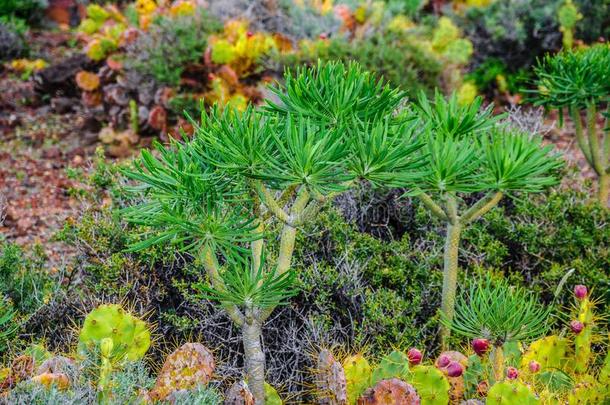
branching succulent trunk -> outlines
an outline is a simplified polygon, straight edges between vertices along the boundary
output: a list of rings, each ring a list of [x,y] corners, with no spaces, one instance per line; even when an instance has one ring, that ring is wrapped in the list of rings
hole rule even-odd
[[[419,197],[426,207],[437,217],[446,222],[446,237],[444,249],[444,261],[442,295],[441,309],[449,321],[453,320],[455,309],[455,302],[457,289],[459,249],[462,231],[465,226],[479,218],[496,206],[503,196],[503,192],[490,192],[465,211],[462,216],[458,215],[458,201],[454,195],[449,194],[445,196],[445,205],[438,205],[427,193],[421,193]],[[441,342],[443,350],[447,350],[448,340],[450,333],[450,329],[442,324],[441,329]]]
[[[579,110],[574,106],[569,106],[569,113],[574,125],[577,142],[587,162],[597,175],[598,179],[598,201],[602,206],[607,207],[610,190],[610,133],[604,132],[604,130],[608,125],[608,120],[606,120],[604,129],[602,129],[601,138],[598,134],[597,125],[597,109],[595,104],[589,104],[586,109],[586,114],[585,127]]]
[[[462,225],[458,223],[454,224],[449,223],[447,227],[447,232],[444,251],[444,266],[441,309],[450,321],[453,319],[455,311],[455,300],[457,287],[458,267],[459,248]],[[441,333],[441,339],[445,347],[451,331],[447,328],[442,326]]]
[[[244,350],[245,366],[245,370],[248,380],[248,385],[252,393],[256,400],[256,405],[265,404],[265,391],[264,387],[265,377],[265,355],[262,346],[262,325],[256,319],[251,319],[246,321],[242,327],[242,338]]]

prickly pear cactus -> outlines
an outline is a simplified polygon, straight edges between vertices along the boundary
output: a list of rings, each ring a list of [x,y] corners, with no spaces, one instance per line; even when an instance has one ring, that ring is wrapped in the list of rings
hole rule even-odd
[[[420,405],[420,399],[415,389],[409,384],[397,378],[380,380],[374,387],[368,388],[358,400],[357,405],[383,405],[387,404],[400,405]]]
[[[265,404],[268,405],[282,405],[283,403],[276,389],[272,386],[266,382],[264,383],[265,395]]]
[[[362,354],[357,354],[352,356],[348,356],[343,362],[343,366],[347,385],[347,396],[349,404],[356,404],[357,400],[367,387],[368,388],[371,384],[372,372],[371,367],[367,359]]]
[[[236,381],[225,394],[225,398],[224,405],[254,405],[255,401],[254,397],[249,389],[248,385],[243,381]]]
[[[198,343],[186,343],[172,353],[167,357],[163,366],[159,373],[154,387],[150,394],[153,399],[160,400],[164,400],[168,395],[177,390],[190,389],[199,385],[203,386],[207,385],[211,377],[215,367],[214,358],[208,349],[204,346]]]
[[[584,405],[605,404],[608,398],[606,394],[607,387],[598,383],[592,378],[585,378],[585,380],[576,384],[573,389],[569,392],[568,399],[568,405]]]
[[[465,389],[465,384],[464,375],[457,377],[451,377],[447,376],[447,379],[451,387],[449,393],[450,400],[450,404],[459,404],[464,395]],[[469,362],[468,358],[460,352],[456,351],[445,351],[440,354],[435,363],[436,367],[442,370],[442,367],[439,367],[439,360],[443,355],[451,360],[451,361],[455,361],[461,364],[467,372]]]
[[[532,391],[525,385],[516,381],[509,382],[508,380],[503,382],[500,382],[491,387],[487,396],[487,405],[530,405],[539,404],[539,401]]]
[[[142,358],[150,346],[151,340],[151,335],[147,323],[133,316],[119,305],[115,304],[105,304],[98,307],[88,314],[79,335],[79,351],[83,352],[92,345],[99,345],[104,338],[110,338],[113,344],[113,348],[110,357],[113,362],[124,360],[136,361]]]
[[[594,312],[593,314],[594,304],[588,298],[584,298],[580,302],[578,315],[578,319],[585,327],[575,336],[574,341],[575,356],[574,357],[574,370],[578,373],[586,373],[591,361],[591,347],[594,325]]]
[[[552,369],[562,369],[566,361],[568,346],[568,339],[554,335],[550,335],[535,341],[530,345],[528,351],[521,357],[521,369],[526,369],[531,361],[537,361],[541,366],[542,370],[549,368]]]
[[[329,350],[324,349],[318,354],[316,372],[316,385],[318,404],[323,405],[343,405],[347,404],[347,384],[344,370],[341,364],[337,361]]]
[[[414,386],[421,400],[421,405],[447,405],[449,402],[449,396],[450,384],[444,374],[434,366],[427,366],[419,365],[412,368],[409,377],[407,381]]]
[[[409,370],[409,359],[405,353],[398,351],[393,351],[384,357],[373,371],[372,378],[372,383],[375,384],[381,380],[394,378],[403,379],[407,378]]]

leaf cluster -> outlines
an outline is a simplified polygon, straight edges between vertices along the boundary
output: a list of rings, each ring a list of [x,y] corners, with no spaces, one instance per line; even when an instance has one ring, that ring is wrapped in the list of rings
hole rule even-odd
[[[233,304],[239,307],[267,309],[286,304],[288,299],[297,294],[294,284],[296,273],[292,270],[279,274],[275,271],[266,271],[264,267],[266,262],[264,256],[261,261],[261,265],[257,269],[249,258],[236,262],[228,262],[221,276],[225,286],[224,290],[210,288],[207,284],[199,283],[193,286],[205,298],[217,301],[224,305]]]
[[[459,334],[471,338],[485,338],[490,340],[496,345],[501,345],[505,342],[524,341],[532,340],[542,335],[547,329],[551,312],[551,307],[544,307],[540,304],[537,296],[521,287],[513,287],[504,279],[494,280],[490,277],[486,277],[473,284],[463,296],[459,297],[456,303],[454,318],[452,322],[441,312],[441,322]]]
[[[482,100],[479,96],[471,105],[460,105],[454,93],[448,99],[437,93],[433,102],[421,94],[414,112],[418,120],[425,130],[422,136],[425,146],[419,152],[426,163],[422,168],[418,180],[410,185],[415,195],[419,192],[455,193],[469,193],[485,191],[516,192],[537,192],[557,183],[557,171],[562,166],[558,156],[551,154],[552,147],[542,145],[542,139],[538,136],[522,132],[500,121],[504,116],[492,116],[492,105],[482,109]]]
[[[565,50],[555,55],[547,54],[543,59],[539,60],[537,65],[534,69],[537,78],[535,83],[537,87],[535,99],[536,104],[555,109],[560,109],[571,106],[582,108],[592,103],[597,105],[609,102],[610,88],[610,47],[606,44],[598,44],[585,49],[571,50]]]

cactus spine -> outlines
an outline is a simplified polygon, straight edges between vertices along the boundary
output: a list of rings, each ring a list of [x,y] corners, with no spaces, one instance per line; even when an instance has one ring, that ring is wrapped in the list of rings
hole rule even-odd
[[[318,355],[317,361],[316,378],[316,386],[319,405],[343,405],[347,404],[347,384],[344,370],[341,364],[337,361],[329,350],[323,349]]]

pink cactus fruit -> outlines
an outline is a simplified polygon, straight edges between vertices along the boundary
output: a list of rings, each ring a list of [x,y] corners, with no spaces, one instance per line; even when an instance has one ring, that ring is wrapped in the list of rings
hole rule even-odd
[[[476,338],[478,339],[473,339],[472,343],[472,347],[475,353],[479,356],[483,356],[489,351],[490,345],[489,341],[487,339],[481,338]]]
[[[518,374],[518,370],[514,367],[508,367],[507,372],[507,377],[508,379],[513,380],[517,378],[519,373]]]
[[[530,372],[535,373],[539,372],[541,367],[540,363],[534,360],[533,360],[529,362],[529,368]]]
[[[410,348],[407,353],[407,356],[409,360],[409,364],[413,366],[421,363],[423,356],[421,351],[416,348]]]
[[[455,361],[451,361],[447,366],[446,368],[446,372],[449,377],[459,377],[463,374],[464,370],[464,368],[459,362]]]
[[[574,294],[577,299],[581,300],[587,297],[588,293],[587,287],[579,284],[574,287]]]
[[[583,323],[577,320],[572,320],[570,323],[571,330],[576,334],[577,334],[581,333],[584,328],[584,327]]]

